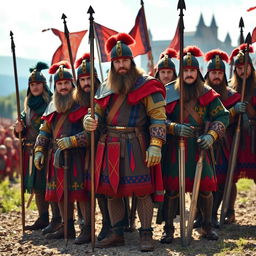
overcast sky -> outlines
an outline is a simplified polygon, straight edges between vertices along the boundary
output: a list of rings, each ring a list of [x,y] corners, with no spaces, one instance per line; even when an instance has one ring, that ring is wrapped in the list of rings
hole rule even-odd
[[[0,56],[3,55],[7,56],[11,55],[9,31],[13,30],[16,47],[16,53],[17,57],[31,58],[40,60],[46,60],[50,61],[54,52],[60,44],[59,39],[50,31],[42,33],[42,29],[53,28],[63,30],[63,23],[61,18],[63,12],[67,17],[67,24],[70,32],[72,32],[88,29],[89,24],[87,11],[90,4],[94,9],[95,13],[94,17],[96,22],[118,31],[123,32],[129,32],[134,24],[137,13],[140,7],[140,0],[75,0],[71,1],[63,0],[45,0],[41,1],[29,0],[10,0],[1,5],[0,12]],[[249,12],[246,11],[249,7],[256,6],[256,0],[186,0],[186,10],[184,13],[185,31],[194,31],[198,22],[200,14],[202,11],[206,26],[210,24],[213,14],[215,15],[217,26],[219,27],[218,36],[220,40],[224,40],[226,35],[229,31],[232,40],[232,44],[236,46],[239,34],[238,24],[241,16],[243,17],[245,25],[245,35],[253,30],[256,25],[256,10]],[[155,40],[164,39],[172,39],[175,31],[178,19],[177,4],[178,0],[144,0],[144,4],[148,26],[150,29]],[[86,35],[79,49],[77,57],[89,50],[88,43],[88,38]]]

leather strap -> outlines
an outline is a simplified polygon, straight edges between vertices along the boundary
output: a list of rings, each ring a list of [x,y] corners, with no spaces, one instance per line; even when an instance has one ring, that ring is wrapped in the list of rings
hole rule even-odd
[[[121,95],[119,95],[114,104],[110,110],[109,114],[108,112],[107,120],[107,124],[110,124],[118,110],[119,110],[126,97],[127,96]]]
[[[204,124],[203,123],[203,121],[199,115],[194,109],[196,103],[197,102],[193,100],[189,102],[184,104],[185,112],[186,112],[191,115],[196,122],[200,125]],[[186,113],[185,114],[186,116]]]
[[[62,126],[69,113],[68,111],[67,113],[66,113],[62,115],[61,116],[58,120],[56,124],[55,128],[53,132],[53,140],[55,141],[56,138],[60,129]]]

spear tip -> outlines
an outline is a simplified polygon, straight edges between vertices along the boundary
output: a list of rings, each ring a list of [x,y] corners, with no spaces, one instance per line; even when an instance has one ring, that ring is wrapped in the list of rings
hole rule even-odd
[[[91,5],[90,6],[87,12],[87,13],[91,15],[94,13],[95,13]]]
[[[239,22],[239,26],[240,28],[244,27],[244,22],[242,17],[241,17]]]
[[[252,40],[251,33],[249,32],[246,37],[245,42],[248,44],[252,44]]]
[[[10,29],[10,35],[12,38],[13,34],[13,33]]]
[[[177,10],[180,9],[180,10],[185,9],[186,11],[186,7],[185,2],[184,0],[179,0],[177,8]]]
[[[65,19],[64,20],[67,18],[65,14],[63,12],[61,19]]]
[[[144,4],[144,1],[142,0],[141,1],[141,6],[145,5]]]

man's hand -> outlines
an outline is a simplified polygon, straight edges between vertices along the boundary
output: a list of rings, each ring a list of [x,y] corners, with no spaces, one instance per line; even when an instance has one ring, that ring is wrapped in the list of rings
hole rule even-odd
[[[98,119],[96,115],[95,114],[95,119],[93,119],[90,115],[86,115],[84,118],[83,123],[83,125],[86,131],[95,131],[97,129],[98,123]]]
[[[41,152],[36,152],[34,156],[34,164],[37,169],[40,170],[43,168],[44,162],[44,154]]]
[[[161,148],[157,146],[149,146],[149,147],[146,152],[146,159],[145,161],[147,162],[147,166],[148,168],[155,165],[159,164],[161,160]]]
[[[14,128],[16,133],[18,133],[22,132],[24,128],[24,124],[22,120],[21,122],[17,120],[15,123]]]
[[[193,128],[190,126],[186,124],[176,124],[174,128],[174,132],[176,136],[177,135],[183,137],[193,137],[194,133],[193,135]]]
[[[235,112],[238,113],[245,113],[246,111],[246,107],[248,103],[244,102],[237,102],[234,107]]]
[[[201,149],[205,150],[210,148],[214,142],[214,139],[212,135],[208,134],[204,135],[201,135],[198,139],[197,141]]]
[[[60,149],[63,150],[71,148],[75,146],[75,145],[72,144],[72,141],[70,137],[64,137],[60,139],[56,139],[57,144]]]

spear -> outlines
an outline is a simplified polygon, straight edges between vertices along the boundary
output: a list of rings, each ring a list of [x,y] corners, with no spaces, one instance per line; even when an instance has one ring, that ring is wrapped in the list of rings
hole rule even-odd
[[[66,23],[66,18],[67,18],[65,14],[63,12],[61,19],[63,19],[64,27],[64,31],[67,42],[69,55],[71,65],[72,69],[72,73],[75,84],[76,82],[76,75],[75,71],[73,58],[71,46],[70,41],[69,35],[69,31]]]
[[[182,245],[185,246],[186,244],[186,232],[185,209],[185,149],[184,138],[180,136],[179,143],[179,189],[180,217],[180,230]],[[184,93],[183,78],[183,59],[184,37],[184,32],[183,9],[187,10],[186,9],[186,6],[184,0],[179,0],[177,8],[177,10],[180,10],[179,26],[180,52],[179,73],[180,87],[180,123],[182,124],[184,121],[184,101],[183,97]]]
[[[241,120],[242,116],[243,115],[239,114],[235,133],[234,138],[232,144],[232,150],[230,154],[230,158],[229,158],[227,175],[226,179],[224,192],[223,197],[223,201],[221,211],[220,222],[220,226],[222,226],[224,222],[228,208],[228,206],[230,198],[231,189],[233,181],[234,172],[237,162],[237,156],[241,133],[240,135],[241,124]],[[241,93],[241,102],[244,102],[247,73],[248,62],[249,56],[249,44],[250,46],[252,40],[251,35],[249,32],[246,38],[246,42],[247,46],[245,52],[244,77],[243,75],[243,77]]]
[[[239,22],[240,34],[240,45],[244,43],[244,37],[243,33],[244,23],[243,18],[241,17]]]
[[[25,207],[24,188],[24,182],[23,163],[22,145],[22,141],[21,132],[18,133],[19,141],[19,158],[20,162],[19,165],[21,176],[21,204],[22,224],[22,229],[24,235],[25,227]],[[16,57],[15,50],[15,46],[13,37],[13,33],[14,32],[10,31],[11,42],[11,46],[13,58],[13,64],[15,81],[16,95],[17,114],[17,118],[20,123],[21,121],[20,100],[19,97],[19,89],[17,72]]]
[[[90,98],[91,116],[94,120],[95,116],[94,105],[94,50],[94,25],[93,27],[94,21],[93,14],[95,13],[92,7],[90,6],[87,12],[90,16],[89,19],[90,23],[89,32],[90,56],[90,79],[91,83],[90,88]],[[95,185],[94,176],[95,154],[94,156],[95,148],[95,132],[93,131],[90,133],[91,137],[91,239],[92,251],[94,251],[95,245]]]

